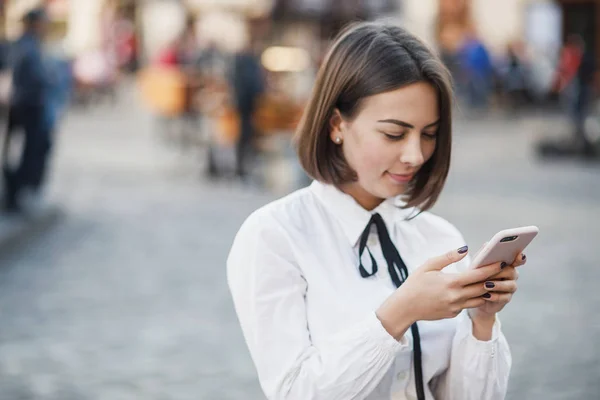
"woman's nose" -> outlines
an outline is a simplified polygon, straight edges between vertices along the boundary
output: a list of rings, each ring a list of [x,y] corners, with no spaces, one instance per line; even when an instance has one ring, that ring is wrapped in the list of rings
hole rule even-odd
[[[408,140],[402,148],[402,152],[400,156],[400,160],[403,164],[407,164],[413,167],[422,165],[424,161],[423,153],[421,148],[421,144],[420,135],[411,135]]]

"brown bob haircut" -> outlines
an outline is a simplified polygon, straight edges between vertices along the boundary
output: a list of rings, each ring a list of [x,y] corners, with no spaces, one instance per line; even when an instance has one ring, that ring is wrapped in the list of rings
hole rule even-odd
[[[437,90],[440,120],[435,152],[413,179],[404,195],[405,208],[416,207],[423,211],[430,209],[436,202],[444,185],[449,171],[451,150],[452,102],[453,96],[451,76],[441,61],[423,42],[403,28],[385,21],[354,23],[340,33],[329,50],[319,71],[311,96],[298,127],[294,139],[302,167],[314,179],[337,186],[357,180],[357,175],[346,162],[341,147],[334,144],[329,137],[329,122],[336,108],[344,118],[350,120],[358,114],[363,98],[394,90],[418,82],[428,82]]]

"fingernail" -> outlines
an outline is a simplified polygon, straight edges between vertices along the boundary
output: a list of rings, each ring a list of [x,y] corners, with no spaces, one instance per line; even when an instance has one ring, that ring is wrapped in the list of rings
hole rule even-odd
[[[467,252],[468,250],[468,246],[464,246],[460,248],[459,247],[458,252],[459,254],[463,254]]]
[[[485,285],[485,287],[491,289],[495,287],[495,284],[492,282],[486,282]]]
[[[500,266],[501,268],[502,269],[506,267],[507,265],[507,263],[506,262],[502,262]]]
[[[522,254],[522,261],[525,261],[527,257],[526,256],[525,254]]]
[[[487,299],[491,298],[491,294],[490,293],[486,293],[482,295],[482,297]]]

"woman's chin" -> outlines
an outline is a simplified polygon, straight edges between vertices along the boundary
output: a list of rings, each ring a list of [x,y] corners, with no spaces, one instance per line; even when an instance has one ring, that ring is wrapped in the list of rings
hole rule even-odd
[[[396,197],[400,195],[404,194],[407,188],[408,184],[391,183],[388,181],[383,184],[381,190],[382,198],[389,198]]]

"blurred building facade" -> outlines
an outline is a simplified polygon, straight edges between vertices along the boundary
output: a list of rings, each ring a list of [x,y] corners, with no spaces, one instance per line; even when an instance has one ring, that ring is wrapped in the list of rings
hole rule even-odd
[[[0,0],[4,36],[13,39],[20,33],[20,19],[26,10],[41,4],[49,7],[55,37],[63,37],[65,50],[71,57],[105,46],[115,32],[114,26],[107,22],[120,16],[130,23],[117,26],[131,30],[135,43],[120,43],[122,48],[135,46],[135,59],[142,63],[153,59],[156,54],[182,32],[190,18],[194,19],[199,42],[218,46],[232,53],[246,44],[250,39],[261,42],[263,47],[278,46],[301,48],[307,52],[313,64],[318,64],[332,36],[344,25],[350,21],[380,17],[393,17],[441,51],[454,51],[468,34],[476,34],[495,56],[503,56],[510,44],[521,41],[533,62],[538,86],[547,85],[562,43],[569,33],[576,33],[582,36],[589,47],[594,49],[596,59],[600,62],[600,0],[506,0],[500,1],[478,0],[84,0]]]
[[[600,62],[600,0],[507,0],[499,1],[477,0],[403,0],[401,19],[407,27],[444,52],[456,51],[467,35],[475,35],[484,43],[495,57],[505,56],[508,47],[517,43],[525,49],[534,71],[532,75],[538,82],[534,83],[543,90],[550,84],[560,48],[569,34],[575,33],[583,37],[588,47],[594,51],[595,58]]]
[[[182,14],[191,13],[197,16],[205,26],[199,29],[206,35],[216,35],[213,31],[225,28],[222,22],[236,24],[234,16],[250,19],[272,17],[274,21],[285,21],[294,25],[309,24],[323,38],[329,38],[342,26],[349,21],[384,16],[394,16],[399,18],[413,31],[431,43],[446,45],[456,30],[475,30],[493,51],[502,51],[507,42],[520,38],[541,40],[543,30],[547,31],[546,40],[560,40],[564,31],[581,30],[584,35],[595,47],[600,45],[598,26],[600,19],[600,0],[506,0],[500,1],[478,0],[233,0],[89,0],[82,1],[68,0],[1,0],[4,6],[6,34],[15,37],[19,29],[19,19],[28,8],[43,4],[48,5],[57,19],[65,22],[69,46],[75,51],[100,44],[102,14],[108,7],[128,9],[137,24],[143,26],[140,36],[149,36],[143,42],[150,52],[156,47],[154,43],[172,35],[184,25]],[[544,19],[545,27],[534,26]],[[558,16],[558,21],[550,16],[553,12]],[[236,36],[235,32],[227,32],[232,34],[219,36]]]

